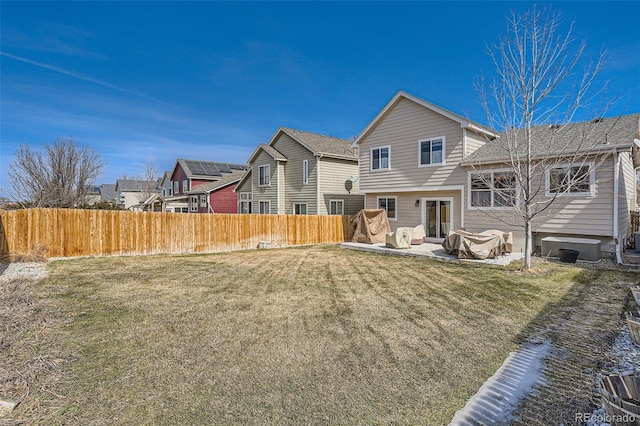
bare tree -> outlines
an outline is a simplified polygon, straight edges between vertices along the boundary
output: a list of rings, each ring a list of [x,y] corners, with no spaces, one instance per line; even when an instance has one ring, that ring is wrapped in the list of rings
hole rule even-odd
[[[24,207],[59,207],[64,208],[73,207],[84,202],[91,187],[102,173],[105,164],[98,153],[86,146],[77,144],[73,137],[66,138],[57,138],[52,145],[45,144],[42,151],[32,150],[28,144],[21,145],[17,151],[15,160],[9,165],[9,179],[13,192],[12,196]]]
[[[499,160],[488,166],[480,161],[470,165],[475,169],[472,175],[472,197],[475,188],[475,201],[479,207],[488,203],[509,208],[497,211],[483,210],[487,214],[506,223],[523,227],[525,232],[525,268],[530,268],[533,242],[532,227],[535,221],[549,212],[553,203],[562,195],[588,188],[593,170],[608,155],[595,143],[600,143],[609,129],[604,129],[597,117],[602,117],[610,104],[604,102],[607,86],[594,84],[602,68],[605,52],[601,51],[597,59],[581,70],[586,43],[575,44],[573,22],[565,33],[561,31],[561,15],[548,9],[534,8],[520,16],[513,14],[508,18],[507,32],[497,43],[488,47],[488,53],[495,69],[496,77],[488,84],[483,77],[478,79],[476,86],[490,126],[501,136],[491,143]],[[499,172],[490,171],[501,167],[505,168]]]
[[[147,199],[152,195],[158,192],[158,181],[159,177],[157,168],[155,166],[153,160],[149,159],[145,166],[145,172],[144,179],[146,183],[146,189],[145,187],[146,196],[143,201]]]

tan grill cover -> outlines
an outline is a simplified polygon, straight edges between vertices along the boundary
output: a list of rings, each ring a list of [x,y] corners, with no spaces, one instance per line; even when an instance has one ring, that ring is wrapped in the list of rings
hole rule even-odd
[[[449,232],[442,245],[446,253],[456,255],[460,258],[472,259],[483,259],[492,258],[512,251],[513,238],[511,233],[506,233],[494,230],[485,231],[481,233],[471,233],[459,230]]]
[[[385,238],[386,234],[392,232],[384,209],[363,209],[351,218],[351,226],[353,233],[352,242],[367,243],[376,243],[385,242]]]

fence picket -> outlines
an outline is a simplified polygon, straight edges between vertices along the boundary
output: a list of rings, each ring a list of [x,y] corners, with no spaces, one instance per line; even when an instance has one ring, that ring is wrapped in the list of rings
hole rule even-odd
[[[42,246],[49,257],[132,254],[175,254],[193,252],[210,252],[257,248],[261,241],[268,241],[271,247],[306,244],[333,243],[348,241],[351,237],[348,216],[229,214],[193,214],[63,209],[28,209],[9,211],[0,210],[0,255],[19,253],[25,254]]]

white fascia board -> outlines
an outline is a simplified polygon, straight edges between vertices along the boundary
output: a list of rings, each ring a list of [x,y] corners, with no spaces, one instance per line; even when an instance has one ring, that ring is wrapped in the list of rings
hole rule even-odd
[[[394,193],[415,192],[448,191],[455,191],[459,190],[464,191],[464,185],[446,185],[444,186],[428,186],[406,187],[397,188],[389,187],[384,187],[368,189],[364,190],[360,187],[358,193],[361,194],[386,193]]]

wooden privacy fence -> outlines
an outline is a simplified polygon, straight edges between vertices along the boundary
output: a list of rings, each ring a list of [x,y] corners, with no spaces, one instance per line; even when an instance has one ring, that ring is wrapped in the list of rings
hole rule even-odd
[[[48,257],[63,257],[97,255],[170,254],[224,251],[257,248],[262,241],[271,247],[309,244],[336,243],[350,240],[349,216],[226,214],[192,214],[66,209],[27,209],[11,211],[0,211],[0,254],[26,253],[43,246]]]

